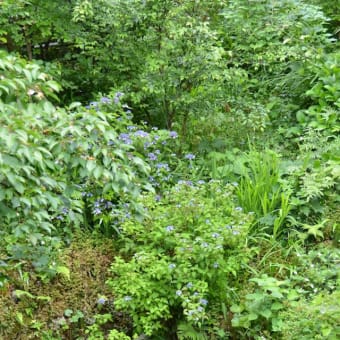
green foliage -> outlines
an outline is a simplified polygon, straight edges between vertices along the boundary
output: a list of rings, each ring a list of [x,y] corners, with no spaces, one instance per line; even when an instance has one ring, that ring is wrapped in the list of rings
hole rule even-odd
[[[260,277],[250,279],[250,282],[256,282],[256,289],[253,293],[245,295],[245,301],[239,305],[235,305],[230,308],[234,315],[232,322],[234,327],[241,327],[246,329],[247,336],[252,336],[259,333],[263,329],[271,330],[275,332],[281,331],[283,325],[283,321],[278,312],[283,309],[286,301],[297,299],[297,295],[294,290],[289,288],[289,282],[275,279],[277,278],[269,277],[265,274]]]
[[[36,269],[48,275],[59,272],[54,260],[56,251],[61,245],[61,237],[70,232],[72,227],[84,223],[92,228],[98,222],[91,218],[95,213],[88,210],[86,197],[103,197],[107,200],[122,201],[133,203],[143,185],[148,168],[144,162],[134,153],[132,147],[121,142],[112,126],[125,116],[118,105],[115,112],[105,114],[99,110],[87,110],[74,103],[68,110],[55,107],[46,99],[54,95],[59,88],[36,64],[27,63],[21,59],[1,52],[0,67],[3,71],[0,81],[0,111],[1,133],[0,182],[1,189],[0,200],[0,215],[2,223],[1,242],[7,254],[12,260],[32,263]],[[82,192],[86,192],[86,196],[82,198]]]
[[[212,178],[222,179],[227,182],[232,181],[236,189],[239,205],[248,213],[254,214],[256,218],[254,221],[254,233],[258,233],[260,229],[275,238],[286,231],[283,228],[291,208],[289,191],[284,189],[281,183],[280,160],[278,154],[270,150],[257,151],[251,150],[245,154],[236,149],[225,153],[213,152],[209,154],[205,162],[204,166]]]
[[[114,329],[112,330],[111,330],[108,336],[108,340],[130,340],[131,338],[123,333],[118,331]]]
[[[332,300],[338,299],[339,263],[338,245],[339,237],[339,116],[340,80],[338,43],[339,29],[338,0],[249,0],[211,1],[63,0],[57,1],[27,0],[0,0],[0,46],[16,56],[0,51],[0,317],[0,337],[56,339],[66,338],[115,339],[177,338],[182,339],[279,339],[335,339],[339,336],[338,311]],[[72,238],[80,228],[90,232],[96,250],[102,239],[106,246],[119,248],[119,256],[97,253],[81,238],[81,252],[73,247]],[[113,260],[107,287],[103,287],[106,269]],[[75,98],[88,104],[85,108],[81,103],[71,103]]]
[[[60,239],[55,237],[55,228],[50,217],[64,206],[59,194],[64,190],[65,186],[53,173],[58,173],[58,166],[54,163],[55,159],[50,149],[50,141],[44,138],[46,130],[55,123],[53,115],[49,115],[55,108],[44,98],[49,95],[53,95],[58,86],[43,73],[36,64],[26,64],[23,60],[7,55],[1,52],[0,66],[3,71],[0,82],[1,95],[0,101],[1,141],[0,145],[1,151],[0,165],[1,169],[0,182],[1,189],[0,206],[2,226],[1,233],[1,243],[13,258],[32,262],[37,269],[46,268],[54,256],[54,250],[60,246]],[[42,117],[46,111],[46,117]]]
[[[281,231],[281,229],[290,210],[289,196],[284,192],[279,180],[280,178],[278,159],[277,155],[273,152],[265,151],[261,153],[254,151],[250,151],[246,157],[240,180],[236,190],[240,205],[244,208],[246,212],[251,212],[255,213],[259,223],[266,226],[266,232],[276,238]]]
[[[72,8],[69,1],[64,0],[56,2],[48,2],[40,0],[18,0],[3,0],[0,5],[0,21],[2,29],[0,33],[1,40],[5,45],[9,52],[15,51],[23,53],[28,59],[37,58],[47,60],[51,58],[51,51],[50,42],[55,44],[58,40],[60,44],[66,42],[70,42],[75,39],[79,30],[72,22]]]
[[[308,300],[302,299],[296,303],[288,310],[280,314],[283,320],[282,335],[283,338],[295,340],[300,339],[306,340],[309,339],[325,339],[334,340],[339,338],[340,334],[339,320],[340,316],[340,310],[338,302],[340,298],[340,291],[338,290],[331,294],[321,292],[315,295],[312,300]]]
[[[280,181],[286,191],[291,193],[292,214],[300,219],[308,218],[312,222],[317,221],[325,212],[325,202],[332,206],[336,206],[339,201],[338,187],[339,173],[339,139],[337,138],[313,129],[307,129],[305,134],[299,137],[299,151],[295,160],[283,161],[281,169],[282,177]],[[333,219],[330,215],[326,217]]]
[[[112,315],[110,314],[97,314],[99,315],[95,315],[93,324],[92,325],[87,327],[87,329],[85,333],[89,336],[86,337],[91,340],[95,340],[96,339],[100,340],[104,340],[105,338],[101,329],[101,326],[105,324],[112,319]],[[113,329],[112,334],[113,334],[112,339],[117,339],[116,335],[117,335],[115,331]],[[121,339],[129,339],[131,338],[127,337],[124,338],[124,334],[120,334],[122,335]],[[110,334],[109,339],[111,339],[111,335]]]
[[[142,117],[161,127],[174,128],[180,132],[184,141],[193,146],[212,141],[217,134],[225,132],[222,128],[223,124],[227,124],[227,119],[224,108],[230,98],[240,93],[247,76],[245,72],[236,68],[226,68],[225,51],[221,47],[217,36],[217,32],[213,29],[208,16],[212,6],[216,6],[218,2],[209,3],[209,7],[203,2],[184,1],[179,4],[173,1],[151,1],[145,3],[138,1],[132,1],[133,5],[128,6],[123,0],[118,6],[115,14],[116,24],[119,34],[121,54],[128,57],[129,71],[134,72],[132,83],[130,78],[122,83],[135,106],[143,108],[145,112]],[[136,37],[133,41],[128,38],[132,30]],[[210,128],[205,124],[209,120]],[[136,59],[130,62],[132,56]],[[138,50],[138,57],[134,57]]]
[[[301,99],[304,92],[309,89],[309,84],[313,76],[303,71],[307,62],[314,63],[322,53],[324,48],[330,46],[332,41],[327,33],[325,25],[327,19],[319,8],[300,0],[268,1],[247,1],[237,0],[229,2],[222,11],[223,25],[219,25],[219,31],[223,40],[223,46],[231,58],[230,63],[234,66],[247,70],[251,79],[247,84],[256,101],[262,101],[269,111],[268,115],[272,124],[276,126],[290,122],[296,118],[291,114],[301,105],[306,105]]]
[[[339,282],[340,274],[338,266],[340,259],[340,252],[339,248],[326,247],[323,245],[304,253],[300,251],[296,253],[296,257],[294,261],[292,261],[290,280],[299,294],[300,297],[304,297],[307,299],[311,299],[316,294],[321,292],[325,293],[328,292],[329,294],[339,289]]]
[[[181,184],[171,189],[158,204],[153,195],[145,196],[144,202],[148,215],[141,223],[132,218],[122,225],[121,251],[123,256],[116,258],[111,268],[113,277],[108,282],[116,297],[115,306],[119,309],[129,312],[132,316],[137,333],[143,332],[148,335],[160,333],[168,328],[168,332],[175,331],[177,322],[184,320],[194,325],[201,326],[209,317],[209,311],[214,304],[228,299],[225,294],[229,285],[237,279],[238,272],[242,269],[249,255],[245,242],[248,229],[250,216],[245,215],[232,205],[232,186],[222,187],[216,182],[196,186]],[[171,213],[176,209],[176,214]]]
[[[186,339],[191,340],[205,340],[207,339],[206,335],[202,332],[201,332],[194,328],[192,324],[183,322],[178,325],[178,329],[177,334],[179,339],[182,340]]]
[[[310,73],[315,74],[314,80],[311,85],[313,86],[304,94],[313,100],[313,104],[308,109],[299,111],[297,113],[297,118],[299,122],[305,126],[309,126],[321,130],[327,129],[331,133],[339,132],[340,128],[340,122],[339,118],[340,112],[340,69],[339,65],[340,59],[340,52],[325,55],[322,60],[319,61],[310,65]]]

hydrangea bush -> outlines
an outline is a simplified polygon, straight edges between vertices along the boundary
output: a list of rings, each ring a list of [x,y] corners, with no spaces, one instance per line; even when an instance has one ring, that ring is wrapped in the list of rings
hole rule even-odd
[[[0,51],[0,219],[1,223],[0,238],[1,258],[6,259],[0,262],[2,268],[8,268],[10,263],[18,263],[32,265],[44,275],[56,273],[55,252],[65,240],[65,233],[70,235],[73,226],[91,226],[100,225],[101,221],[94,218],[104,204],[107,210],[114,204],[133,204],[140,191],[147,189],[148,165],[140,158],[131,145],[127,145],[119,140],[116,126],[127,120],[126,113],[118,104],[109,112],[104,112],[104,107],[109,99],[102,98],[101,103],[93,104],[87,109],[76,103],[65,109],[54,106],[49,98],[57,99],[56,93],[60,88],[43,70],[38,64],[28,62]],[[7,280],[7,275],[0,274],[0,285]],[[97,200],[100,206],[95,206]]]
[[[114,292],[116,308],[130,313],[133,319],[136,333],[151,335],[160,334],[166,330],[168,334],[175,329],[178,322],[185,320],[195,326],[202,326],[210,317],[211,310],[222,303],[229,303],[228,287],[237,279],[237,274],[242,270],[250,255],[246,245],[247,234],[252,215],[245,215],[240,207],[235,207],[233,200],[234,185],[223,186],[220,182],[196,183],[183,181],[171,189],[160,199],[151,193],[142,197],[146,215],[142,221],[131,218],[126,220],[121,226],[121,254],[115,258],[111,268],[112,278],[107,282]]]

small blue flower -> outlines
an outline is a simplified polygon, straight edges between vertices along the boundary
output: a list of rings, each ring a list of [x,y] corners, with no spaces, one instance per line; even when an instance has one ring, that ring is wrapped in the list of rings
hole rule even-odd
[[[185,154],[185,159],[191,160],[195,159],[195,155],[190,153],[186,155]]]
[[[192,288],[193,286],[194,285],[190,282],[188,283],[187,283],[186,287],[188,288]]]
[[[177,132],[175,131],[170,131],[169,134],[170,138],[177,138],[178,136]]]
[[[173,231],[175,229],[174,226],[170,225],[166,227],[166,231],[169,232]]]
[[[150,135],[146,132],[142,130],[139,130],[137,131],[133,134],[137,137],[145,138],[149,136]]]
[[[201,306],[198,306],[197,309],[198,312],[201,312],[205,309]]]
[[[97,304],[100,305],[104,305],[107,301],[108,300],[104,297],[100,297],[99,299],[98,297]]]
[[[169,170],[169,165],[166,163],[157,163],[156,166],[157,169],[166,169],[164,170],[169,171],[170,169]]]
[[[201,300],[200,298],[200,303],[203,305],[207,305],[208,303],[208,301],[206,299],[202,298]]]
[[[196,183],[200,185],[206,184],[205,183],[205,181],[204,180],[200,180]]]
[[[177,290],[176,293],[177,296],[181,296],[182,295],[182,291],[181,290]]]
[[[127,128],[129,131],[133,131],[137,129],[136,128],[135,126],[127,126]]]
[[[242,211],[243,210],[242,207],[238,207],[240,206],[234,208],[236,209],[234,210],[238,211]]]
[[[100,99],[101,103],[106,104],[108,104],[112,101],[107,97],[103,97]]]
[[[105,202],[105,208],[108,209],[112,208],[113,207],[113,203],[109,201]]]
[[[130,296],[125,296],[124,298],[124,302],[125,300],[127,302],[132,300],[132,297]]]
[[[176,264],[172,263],[170,264],[169,265],[169,269],[174,269],[176,266]]]
[[[219,266],[219,265],[216,261],[213,265],[213,268],[218,268]]]
[[[125,94],[119,91],[115,94],[114,99],[114,103],[117,104],[118,104],[120,100],[120,96],[121,97]]]
[[[239,231],[235,230],[233,231],[233,235],[239,235],[241,233]]]
[[[148,156],[149,159],[153,161],[157,160],[157,155],[156,155],[153,153],[149,153]]]
[[[213,233],[212,236],[213,238],[217,238],[221,235],[217,233]]]
[[[102,212],[100,208],[95,208],[93,212],[94,215],[98,215],[102,213],[100,212]]]
[[[121,133],[118,138],[126,144],[132,144],[132,141],[130,137],[130,134],[126,133]]]

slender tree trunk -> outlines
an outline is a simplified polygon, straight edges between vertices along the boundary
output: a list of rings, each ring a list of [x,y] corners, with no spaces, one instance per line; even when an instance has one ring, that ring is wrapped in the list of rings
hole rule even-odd
[[[14,42],[12,38],[8,33],[6,36],[6,48],[8,52],[12,52],[16,50],[16,47]]]
[[[23,34],[25,39],[26,47],[26,51],[28,59],[29,60],[31,61],[33,59],[32,42],[30,38],[27,33],[26,28],[27,27],[23,27]]]

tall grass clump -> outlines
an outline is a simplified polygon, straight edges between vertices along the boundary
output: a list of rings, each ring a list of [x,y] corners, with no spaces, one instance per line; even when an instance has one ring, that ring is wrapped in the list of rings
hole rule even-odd
[[[266,150],[261,153],[252,149],[245,157],[245,161],[242,168],[241,177],[236,192],[240,206],[247,212],[253,212],[256,217],[253,227],[255,233],[262,228],[266,233],[271,234],[275,239],[281,233],[284,222],[290,210],[289,198],[289,194],[285,193],[280,183],[279,162],[278,156],[274,151]]]

